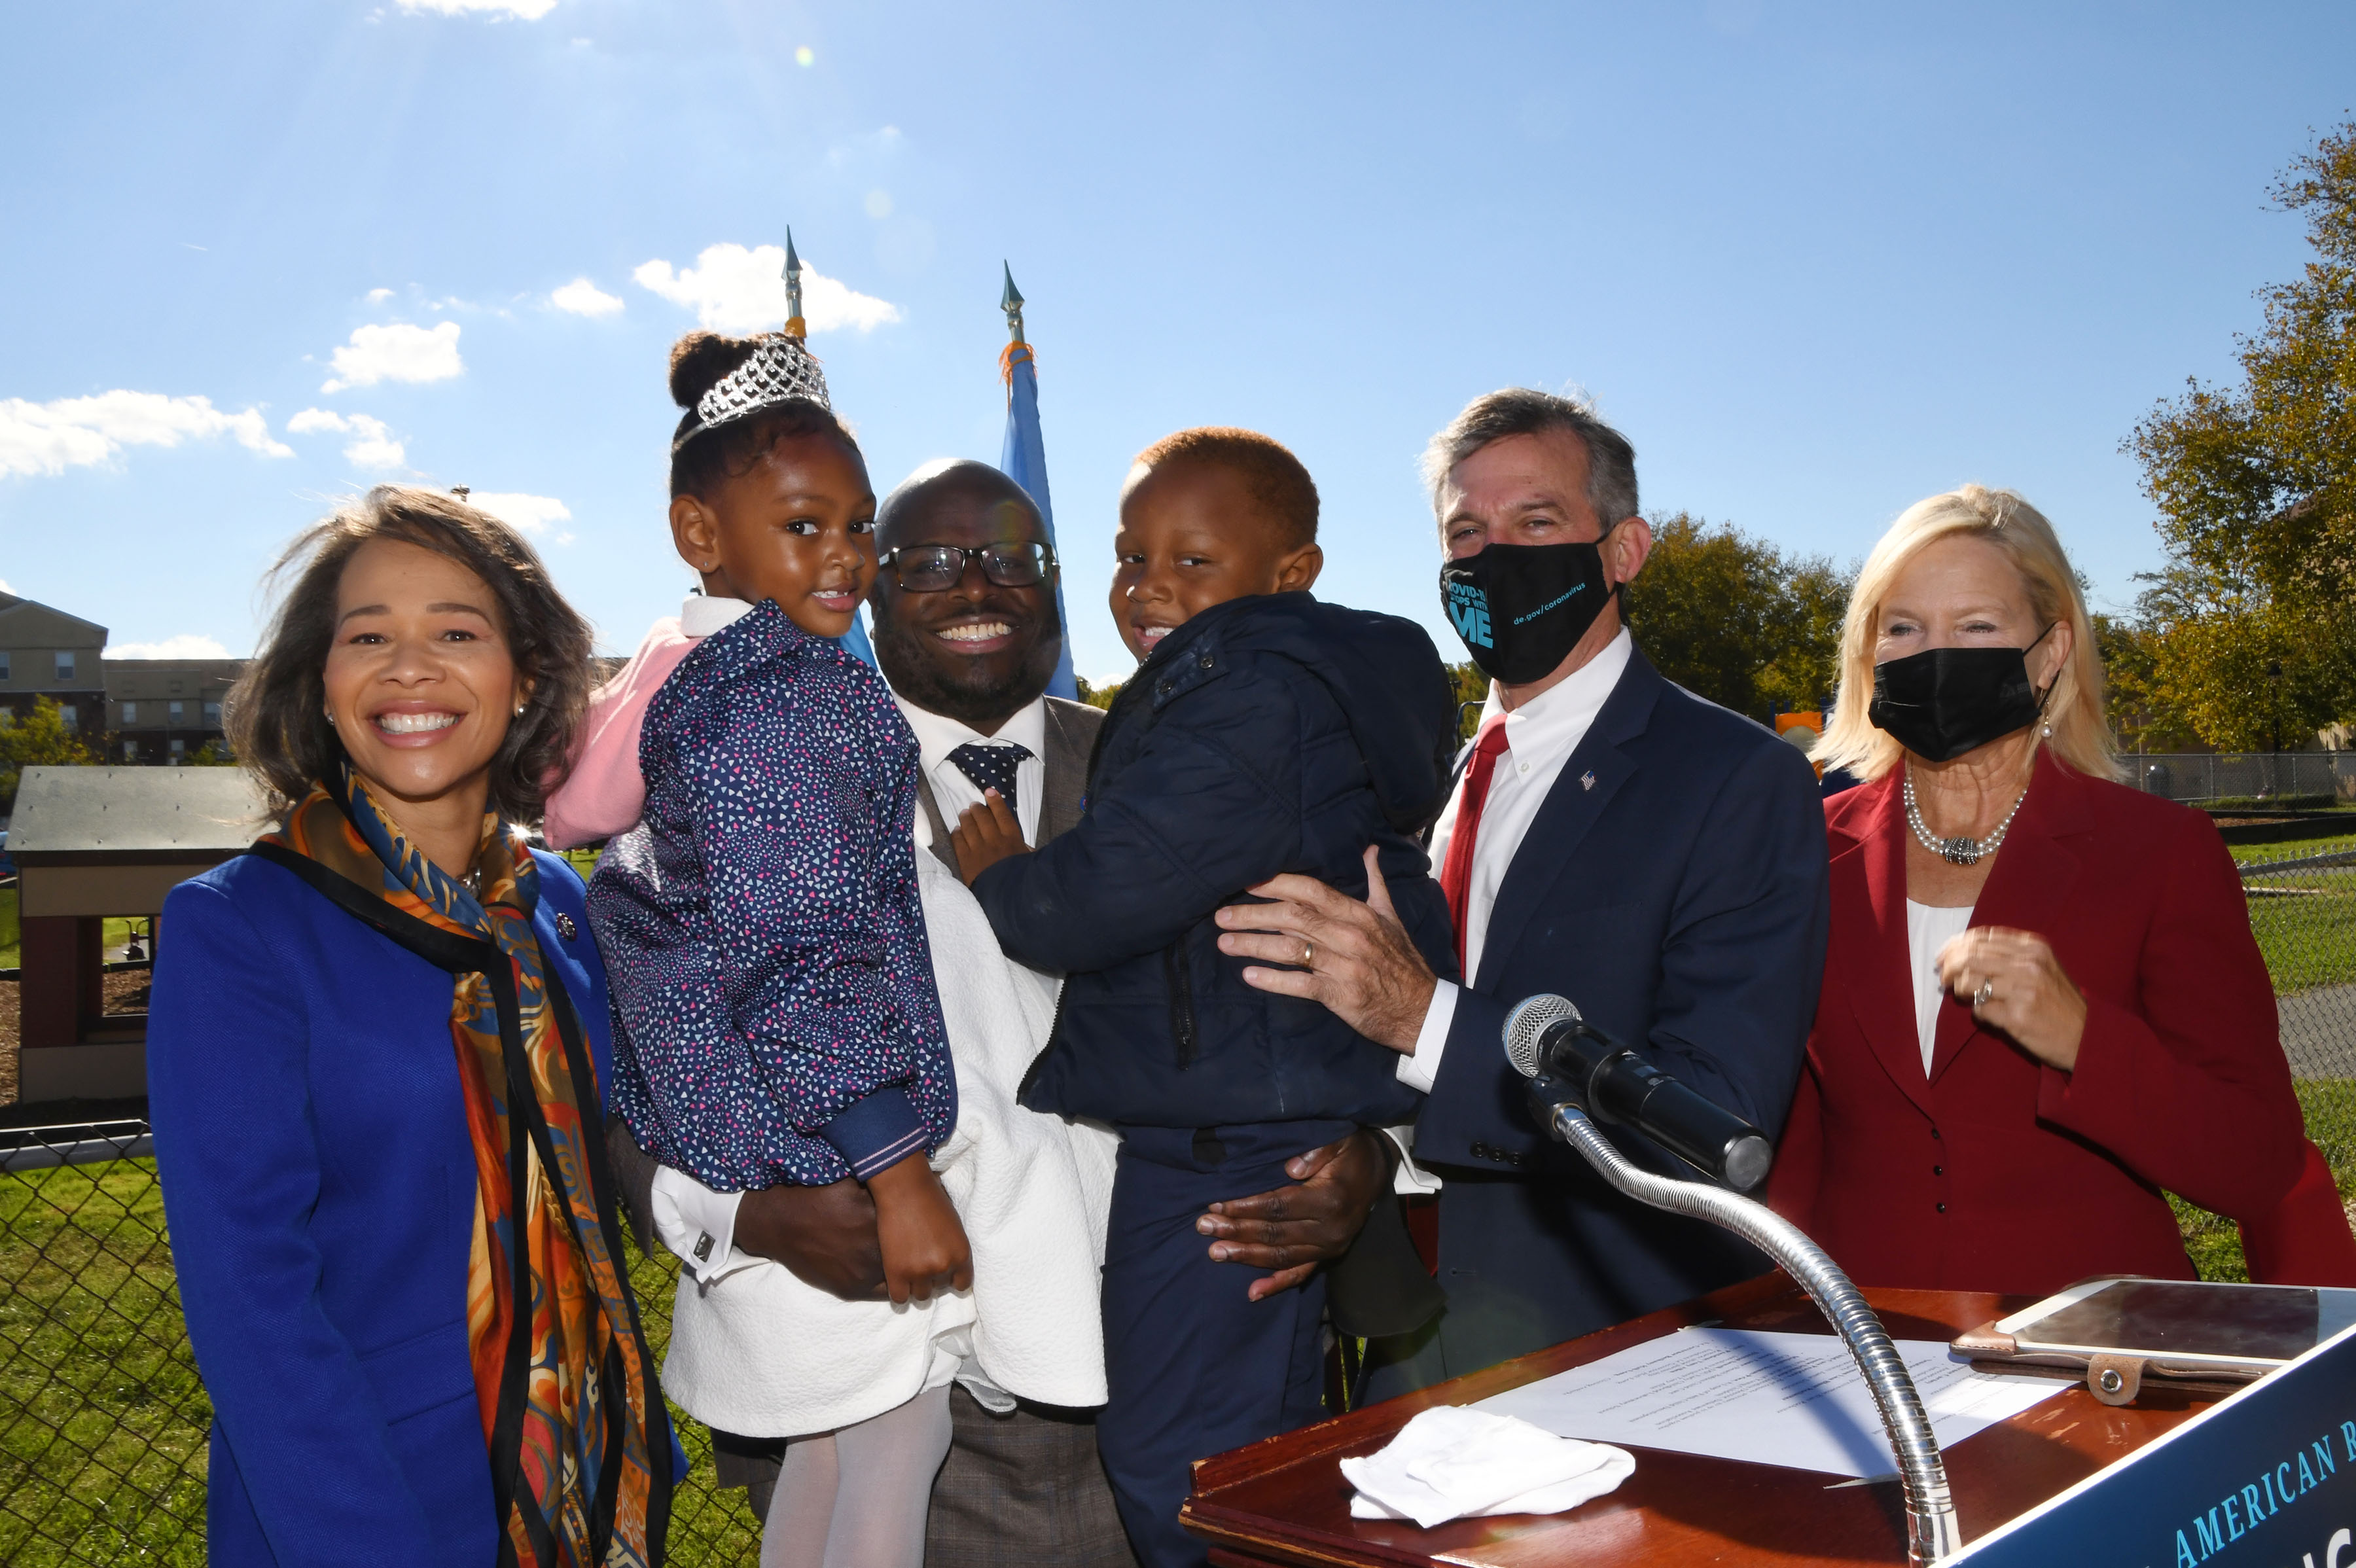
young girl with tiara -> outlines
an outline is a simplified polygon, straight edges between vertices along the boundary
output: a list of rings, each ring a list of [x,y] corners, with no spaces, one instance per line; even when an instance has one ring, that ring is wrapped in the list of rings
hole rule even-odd
[[[617,1017],[615,1101],[640,1145],[706,1199],[776,1186],[861,1181],[873,1197],[887,1301],[845,1301],[728,1243],[725,1219],[686,1245],[665,1388],[695,1418],[737,1436],[789,1440],[764,1531],[763,1565],[921,1564],[926,1498],[949,1443],[948,1383],[962,1380],[985,1404],[1102,1402],[1095,1265],[1102,1257],[1100,1174],[1060,1123],[1017,1109],[1012,1090],[1052,1024],[1052,987],[1028,986],[964,952],[998,953],[987,923],[952,875],[914,848],[918,746],[881,677],[840,645],[875,575],[874,498],[858,444],[832,411],[820,371],[796,334],[733,340],[699,331],[673,349],[670,390],[685,410],[671,446],[671,541],[704,587],[602,693],[565,811],[552,802],[552,837],[586,820],[616,832],[592,880],[587,908],[607,963]]]

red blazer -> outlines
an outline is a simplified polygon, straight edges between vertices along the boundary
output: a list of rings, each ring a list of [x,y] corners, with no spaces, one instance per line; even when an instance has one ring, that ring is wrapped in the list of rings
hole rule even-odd
[[[1899,772],[1826,800],[1833,912],[1826,975],[1800,1084],[1768,1195],[1862,1284],[2045,1294],[2101,1273],[2193,1278],[2164,1188],[2224,1215],[2253,1220],[2276,1213],[2301,1174],[2308,1150],[2279,1035],[2276,997],[2250,926],[2238,873],[2213,824],[2201,812],[2071,771],[2040,754],[2029,789],[1970,920],[2042,935],[2090,1006],[2074,1070],[2046,1068],[1950,998],[1941,1005],[1930,1074],[1923,1073],[1909,972],[1903,847],[1908,832]]]

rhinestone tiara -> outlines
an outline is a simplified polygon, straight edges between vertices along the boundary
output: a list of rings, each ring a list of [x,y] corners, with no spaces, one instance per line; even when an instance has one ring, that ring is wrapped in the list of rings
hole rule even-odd
[[[799,339],[783,333],[769,333],[757,338],[758,347],[741,365],[719,380],[698,400],[693,411],[698,424],[674,443],[674,450],[703,431],[734,423],[795,398],[809,401],[830,411],[831,405],[821,368]]]

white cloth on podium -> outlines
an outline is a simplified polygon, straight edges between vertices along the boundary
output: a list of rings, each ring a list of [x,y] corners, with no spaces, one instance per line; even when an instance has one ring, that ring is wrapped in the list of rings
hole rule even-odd
[[[1340,1460],[1342,1472],[1356,1489],[1350,1510],[1355,1519],[1409,1519],[1425,1530],[1454,1519],[1518,1513],[1556,1514],[1612,1491],[1634,1471],[1634,1455],[1618,1447],[1558,1436],[1520,1419],[1462,1407],[1439,1406],[1415,1415],[1387,1446],[1369,1455]]]

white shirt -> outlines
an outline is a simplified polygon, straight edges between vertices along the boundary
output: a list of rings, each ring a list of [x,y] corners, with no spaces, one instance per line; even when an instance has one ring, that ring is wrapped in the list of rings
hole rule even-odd
[[[1507,713],[1493,682],[1482,721],[1504,713],[1508,749],[1494,763],[1480,819],[1463,920],[1466,982],[1477,979],[1495,897],[1535,817],[1629,664],[1633,644],[1624,627],[1590,661],[1555,685]],[[1436,988],[1412,1054],[1401,1058],[1396,1072],[1399,1080],[1427,1094],[1434,1085],[1452,1019],[1459,986],[1441,981]],[[1435,877],[1442,867],[1465,789],[1462,780],[1437,823],[1430,853]]]
[[[1975,906],[1950,908],[1923,905],[1910,898],[1907,902],[1909,955],[1921,1056],[1927,1079],[1933,1063],[1940,1004],[1947,993],[1939,977],[1938,955],[1944,945],[1968,928]]]
[[[921,767],[947,822],[953,828],[964,809],[981,800],[981,791],[948,757],[959,745],[1019,743],[1032,753],[1017,768],[1015,810],[1026,841],[1036,843],[1044,801],[1044,698],[1037,699],[1011,717],[995,736],[984,736],[958,721],[916,707],[895,693],[895,700],[918,741]],[[740,1252],[732,1260],[733,1227],[742,1193],[717,1193],[672,1167],[659,1166],[653,1181],[650,1219],[659,1238],[699,1281],[707,1283],[760,1260]],[[685,624],[702,607],[736,607],[729,620],[753,607],[736,601],[697,597],[689,599],[681,619],[688,635],[708,635]],[[919,853],[929,853],[930,827],[921,809],[915,813],[913,834]]]
[[[919,708],[894,694],[898,704],[920,746],[921,767],[946,822],[953,829],[965,809],[982,800],[981,789],[950,759],[949,754],[960,746],[1020,744],[1031,754],[1016,769],[1014,808],[1026,843],[1037,844],[1044,799],[1045,730],[1044,697],[1037,699],[1011,717],[994,736],[983,736],[959,721]],[[920,810],[916,815],[916,840],[920,850],[929,844],[928,827]]]
[[[700,639],[713,634],[751,612],[755,607],[750,602],[725,596],[694,594],[684,600],[680,619],[682,635],[692,639]]]

